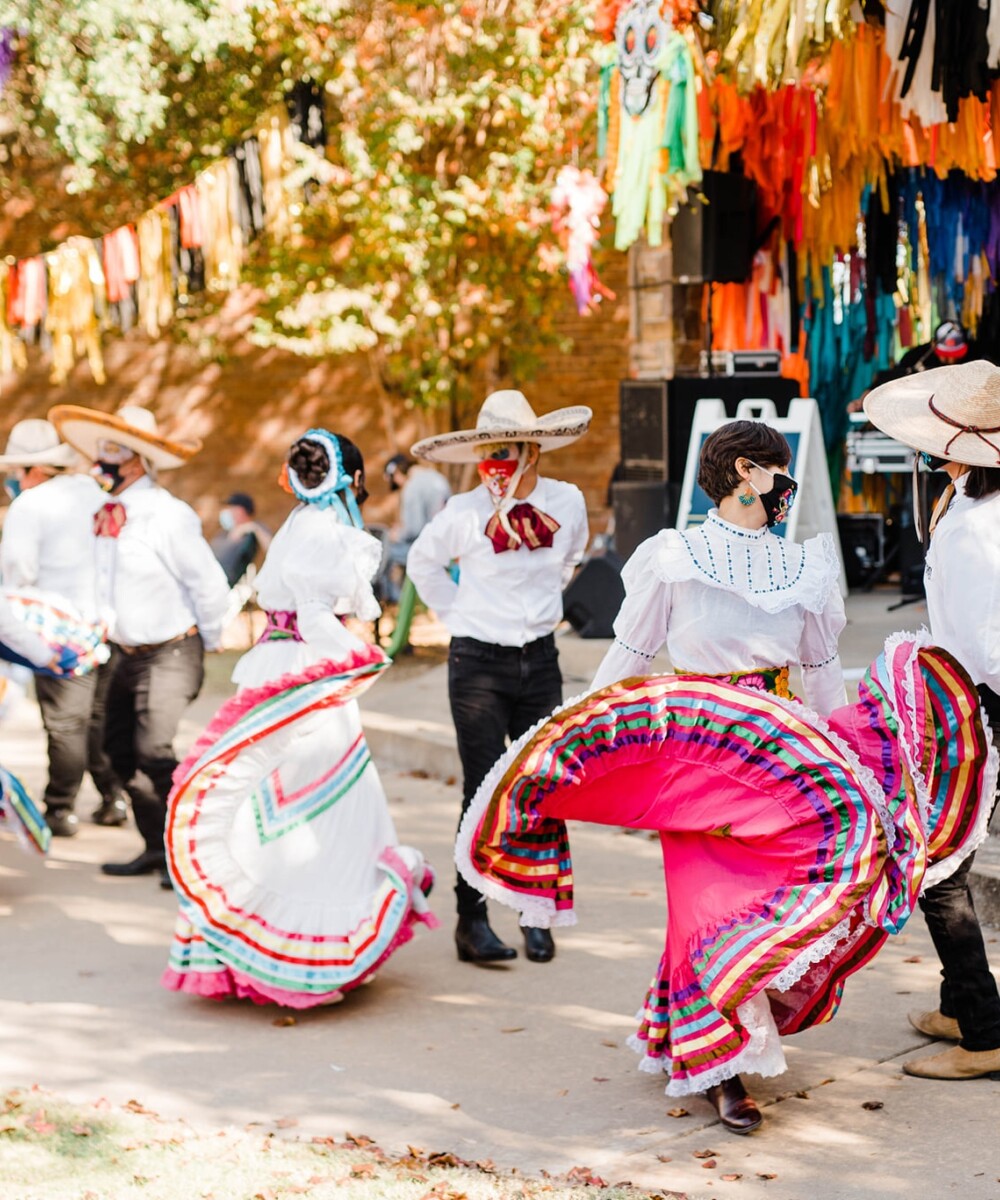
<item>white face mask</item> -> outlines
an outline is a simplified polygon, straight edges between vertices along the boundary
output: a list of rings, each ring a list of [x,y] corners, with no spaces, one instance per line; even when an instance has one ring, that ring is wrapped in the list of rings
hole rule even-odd
[[[222,529],[227,532],[231,531],[235,526],[235,518],[232,510],[228,508],[223,508],[219,514],[219,524]]]

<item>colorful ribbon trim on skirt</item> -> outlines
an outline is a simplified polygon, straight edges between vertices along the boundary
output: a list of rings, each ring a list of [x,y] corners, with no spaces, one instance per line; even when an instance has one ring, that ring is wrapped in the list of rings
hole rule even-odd
[[[685,678],[699,677],[718,680],[772,694],[784,699],[795,699],[789,688],[789,669],[786,665],[779,667],[770,667],[738,672],[717,674],[680,670],[674,672],[678,677]]]
[[[299,642],[304,641],[299,630],[297,620],[297,614],[292,611],[274,611],[264,610],[267,621],[265,628],[257,643],[288,640]]]

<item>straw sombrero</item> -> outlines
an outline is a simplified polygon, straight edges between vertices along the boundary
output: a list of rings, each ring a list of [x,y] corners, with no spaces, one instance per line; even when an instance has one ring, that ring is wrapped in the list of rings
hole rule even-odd
[[[426,438],[413,445],[411,451],[414,456],[428,461],[459,463],[477,461],[475,446],[499,442],[534,442],[544,453],[570,444],[586,433],[593,414],[590,408],[583,406],[566,407],[541,416],[537,416],[521,391],[503,390],[488,395],[478,415],[475,429],[454,431]]]
[[[1000,368],[986,361],[977,360],[968,363],[939,367],[891,381],[872,390],[864,400],[864,411],[873,425],[905,445],[951,461],[974,466],[1000,467]]]
[[[146,459],[157,469],[168,469],[181,466],[202,448],[202,442],[197,439],[173,439],[163,436],[159,431],[155,415],[148,409],[134,405],[127,405],[110,414],[74,405],[59,405],[49,411],[49,419],[55,426],[64,440],[93,462],[99,457],[98,446],[101,441],[109,441],[128,448]]]
[[[0,459],[0,467],[14,466],[19,467],[46,466],[64,469],[73,467],[78,461],[77,454],[71,446],[60,440],[59,433],[49,421],[41,419],[26,419],[16,423],[11,430],[4,452]]]

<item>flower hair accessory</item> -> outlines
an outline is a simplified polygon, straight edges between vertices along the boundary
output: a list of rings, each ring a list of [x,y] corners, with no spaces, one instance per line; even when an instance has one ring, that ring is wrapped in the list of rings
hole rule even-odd
[[[331,466],[327,474],[320,483],[311,488],[304,485],[295,470],[287,463],[285,470],[291,492],[303,503],[333,508],[337,516],[345,523],[363,529],[363,520],[353,490],[353,479],[345,470],[339,442],[335,435],[326,430],[314,428],[305,432],[298,440],[307,440],[321,445],[326,453]]]

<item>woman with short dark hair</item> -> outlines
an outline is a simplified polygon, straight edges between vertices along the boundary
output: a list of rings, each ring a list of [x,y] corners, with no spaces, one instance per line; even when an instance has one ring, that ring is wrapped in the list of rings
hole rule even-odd
[[[255,584],[268,623],[258,643],[238,662],[233,678],[241,690],[223,706],[174,778],[167,829],[168,864],[182,906],[164,984],[170,988],[212,998],[241,997],[298,1008],[333,1002],[369,977],[410,936],[414,921],[432,922],[424,899],[434,877],[417,850],[399,845],[383,789],[366,745],[355,697],[389,663],[382,652],[351,634],[341,618],[352,614],[369,621],[380,613],[371,588],[382,557],[379,542],[364,530],[359,507],[366,495],[362,454],[349,438],[313,428],[291,446],[281,477],[282,486],[300,501],[275,535]]]

